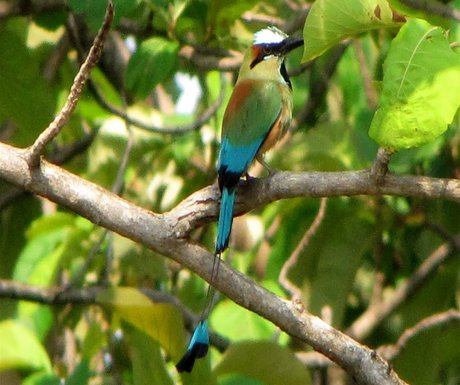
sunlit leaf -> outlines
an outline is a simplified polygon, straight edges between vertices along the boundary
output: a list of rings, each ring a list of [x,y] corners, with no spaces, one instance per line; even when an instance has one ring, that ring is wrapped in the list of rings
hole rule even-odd
[[[164,349],[175,359],[179,358],[183,352],[185,341],[185,337],[183,333],[183,328],[182,317],[178,309],[173,305],[165,303],[155,303],[139,291],[133,288],[121,287],[113,287],[100,292],[97,297],[98,303],[102,304],[112,309],[123,319],[141,330],[159,342]]]
[[[379,108],[375,114],[370,130],[369,135],[382,146],[392,150],[397,150],[422,145],[430,142],[443,133],[451,122],[460,105],[460,54],[455,52],[451,48],[443,30],[438,27],[434,27],[422,20],[410,20],[401,30],[398,35],[393,41],[389,52],[384,64],[383,88]]]
[[[25,369],[44,370],[48,372],[51,370],[51,364],[48,356],[43,346],[29,329],[23,326],[19,323],[12,320],[8,320],[0,323],[0,372],[9,369]]]
[[[304,53],[302,61],[309,61],[320,55],[343,40],[361,33],[376,29],[392,27],[398,26],[401,20],[394,13],[386,0],[344,0],[340,1],[332,0],[318,0],[314,2],[305,22],[303,34],[305,43],[304,48]]]
[[[234,341],[238,341],[246,339],[267,339],[271,338],[276,330],[276,328],[273,324],[256,314],[245,309],[231,301],[223,301],[214,309],[211,315],[211,320],[213,328],[218,332]]]
[[[268,385],[299,385],[297,384],[307,385],[311,383],[311,377],[309,372],[305,367],[295,356],[293,352],[272,342],[267,341],[257,342],[248,341],[232,344],[225,353],[221,361],[215,369],[215,373],[220,376],[229,373],[240,373],[259,380]]]
[[[60,385],[61,381],[59,377],[55,374],[54,373],[42,372],[37,372],[32,374],[23,380],[22,385]]]
[[[46,287],[50,286],[55,280],[57,271],[62,265],[64,258],[70,259],[79,253],[81,240],[87,232],[81,231],[89,222],[76,219],[72,214],[58,212],[51,215],[41,217],[32,223],[27,232],[27,243],[19,256],[13,275],[14,279],[20,282]],[[52,319],[52,313],[48,307],[29,302],[22,301],[18,304],[16,317],[29,325],[34,329],[39,337],[43,338],[51,325]]]

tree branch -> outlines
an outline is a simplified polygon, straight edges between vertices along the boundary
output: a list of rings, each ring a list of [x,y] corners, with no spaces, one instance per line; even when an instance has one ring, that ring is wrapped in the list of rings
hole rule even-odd
[[[128,113],[107,101],[96,86],[90,79],[89,83],[89,87],[99,105],[108,111],[124,120],[129,124],[150,132],[172,135],[179,135],[197,130],[200,128],[215,115],[217,111],[222,104],[225,96],[225,81],[224,76],[221,76],[221,86],[219,94],[217,98],[206,110],[201,113],[199,117],[190,123],[180,126],[161,127],[153,125],[130,116]]]
[[[442,327],[446,327],[450,325],[456,325],[460,326],[460,312],[453,309],[451,309],[444,312],[432,315],[422,320],[412,327],[405,330],[396,343],[397,344],[385,346],[379,349],[379,351],[386,359],[390,361],[394,360],[396,356],[400,354],[410,340],[422,333],[430,329]]]
[[[211,276],[213,255],[202,247],[189,243],[185,239],[193,228],[217,216],[218,190],[214,184],[190,196],[174,209],[164,214],[156,214],[135,205],[90,182],[84,180],[41,159],[40,167],[33,169],[28,168],[26,151],[0,143],[0,177],[11,183],[65,206],[94,223],[114,231],[182,264],[209,281]],[[398,384],[402,383],[383,360],[373,352],[306,312],[300,313],[297,306],[274,295],[256,284],[247,277],[222,263],[216,288],[237,303],[255,312],[274,323],[289,334],[302,340],[341,366],[361,384]],[[290,172],[278,173],[268,178],[242,183],[236,208],[238,214],[279,199],[306,196],[375,195],[385,194],[460,201],[460,181],[416,176],[399,176],[388,174],[380,185],[375,185],[368,170],[344,172]]]
[[[68,304],[81,305],[85,305],[98,304],[97,297],[101,291],[106,290],[106,286],[100,286],[80,288],[62,287],[45,288],[22,284],[15,281],[5,280],[0,279],[0,298],[29,301],[46,305],[64,305]],[[175,297],[167,293],[144,287],[145,288],[137,288],[152,301],[156,303],[167,303],[174,304],[180,311],[184,319],[185,326],[192,331],[197,322],[199,317],[194,314],[181,302]],[[213,332],[210,333],[211,344],[222,352],[228,347],[229,343],[227,339]]]

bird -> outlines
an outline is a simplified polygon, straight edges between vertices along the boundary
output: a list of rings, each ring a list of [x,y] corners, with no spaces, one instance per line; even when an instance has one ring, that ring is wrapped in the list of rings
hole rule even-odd
[[[178,372],[191,372],[196,359],[205,357],[209,347],[208,315],[211,309],[215,292],[213,285],[217,277],[222,253],[227,249],[232,228],[234,207],[237,187],[242,177],[247,175],[248,169],[255,159],[268,169],[263,156],[287,131],[292,118],[292,87],[285,65],[285,56],[294,49],[303,45],[303,39],[299,37],[291,37],[272,25],[260,30],[254,34],[253,43],[244,57],[236,83],[223,116],[220,152],[217,168],[219,190],[221,194],[217,236],[211,277],[206,300],[206,304],[184,355],[176,365]]]

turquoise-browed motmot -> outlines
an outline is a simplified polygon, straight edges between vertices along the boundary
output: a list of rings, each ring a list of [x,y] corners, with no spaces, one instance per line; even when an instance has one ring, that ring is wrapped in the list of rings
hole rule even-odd
[[[209,342],[207,319],[212,302],[214,292],[212,285],[217,276],[221,255],[228,245],[233,221],[233,212],[237,185],[255,158],[265,165],[262,158],[263,154],[275,144],[287,131],[292,115],[292,89],[283,59],[287,53],[303,44],[303,39],[290,37],[275,27],[270,27],[261,30],[254,35],[253,45],[246,54],[235,86],[223,117],[221,143],[218,166],[218,182],[221,193],[221,197],[217,239],[215,249],[215,259],[212,271],[211,282],[207,298],[207,303],[203,311],[200,322],[194,332],[185,354],[176,366],[179,371],[191,371],[196,359],[206,356]]]

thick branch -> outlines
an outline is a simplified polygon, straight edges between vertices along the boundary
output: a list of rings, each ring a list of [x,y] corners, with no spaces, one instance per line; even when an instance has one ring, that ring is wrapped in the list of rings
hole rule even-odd
[[[127,201],[94,184],[80,178],[42,160],[39,168],[29,169],[25,151],[0,143],[0,177],[10,182],[65,206],[94,223],[114,231],[174,260],[187,267],[209,281],[211,276],[213,255],[202,247],[188,243],[182,238],[185,234],[182,218],[187,218],[187,205],[181,204],[182,211],[175,210],[161,215],[150,212]],[[253,311],[277,325],[289,334],[302,340],[344,368],[360,384],[402,384],[398,377],[378,355],[344,335],[321,320],[305,312],[300,313],[295,305],[276,296],[256,284],[247,277],[222,263],[216,288],[240,305]],[[339,173],[281,173],[267,179],[250,183],[243,190],[243,194],[248,200],[245,205],[246,210],[283,197],[293,196],[288,185],[292,184],[294,193],[305,196],[322,194],[325,184],[319,181],[327,178],[333,187],[341,177]],[[189,206],[192,211],[203,209],[201,205],[209,198],[208,207],[204,207],[208,214],[215,214],[217,189],[210,187],[201,192],[201,199],[195,193],[195,207]],[[350,178],[353,174],[358,186],[368,186],[370,179],[368,170],[354,173],[344,173]],[[341,189],[328,191],[334,195],[339,195]],[[240,213],[244,206],[240,202],[239,207]],[[311,183],[311,177],[320,188]],[[373,188],[374,193],[380,193],[379,189]],[[308,189],[298,190],[302,185]],[[387,185],[388,176],[383,186]],[[312,185],[315,190],[309,191]]]

